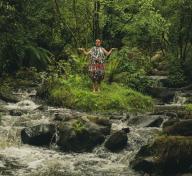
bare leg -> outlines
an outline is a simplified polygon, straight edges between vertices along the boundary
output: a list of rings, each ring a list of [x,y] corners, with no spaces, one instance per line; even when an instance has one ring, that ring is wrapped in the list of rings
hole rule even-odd
[[[96,82],[93,82],[92,89],[93,92],[97,91],[96,90]]]
[[[97,81],[95,81],[94,84],[95,92],[96,92],[98,88],[97,89],[98,85],[97,87]]]
[[[101,82],[97,82],[97,91],[100,92],[101,91],[100,86],[101,88]]]

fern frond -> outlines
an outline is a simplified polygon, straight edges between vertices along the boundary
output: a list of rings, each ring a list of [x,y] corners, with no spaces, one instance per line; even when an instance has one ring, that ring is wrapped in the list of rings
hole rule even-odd
[[[23,64],[25,65],[23,66],[33,66],[39,69],[43,69],[46,68],[49,63],[51,63],[51,62],[50,58],[54,55],[51,52],[43,48],[39,47],[35,47],[31,45],[27,45],[25,48],[25,52]]]

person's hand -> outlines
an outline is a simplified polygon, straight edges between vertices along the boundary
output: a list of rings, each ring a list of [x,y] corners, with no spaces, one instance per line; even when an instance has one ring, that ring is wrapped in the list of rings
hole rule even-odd
[[[83,51],[84,51],[84,48],[78,48],[78,50]]]

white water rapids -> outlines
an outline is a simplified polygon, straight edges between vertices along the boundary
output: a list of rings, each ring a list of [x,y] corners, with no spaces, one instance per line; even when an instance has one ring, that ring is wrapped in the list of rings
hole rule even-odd
[[[48,107],[42,110],[38,109],[41,105],[35,103],[31,97],[32,93],[20,92],[18,94],[22,100],[17,103],[10,103],[0,102],[0,105],[4,110],[1,117],[0,130],[1,137],[0,142],[0,175],[5,176],[19,176],[48,175],[47,173],[57,174],[67,176],[141,176],[142,174],[135,172],[130,168],[129,163],[133,158],[141,146],[145,145],[150,140],[154,138],[154,135],[160,130],[157,128],[141,128],[131,127],[128,136],[128,145],[125,149],[118,153],[113,153],[105,149],[103,145],[97,147],[90,153],[65,153],[57,150],[57,146],[50,146],[50,148],[36,147],[25,145],[20,142],[20,132],[22,128],[30,126],[49,122],[53,115],[57,112],[68,114],[81,114],[82,112],[73,111],[69,109],[62,108]],[[121,121],[121,119],[113,120],[112,130],[119,130],[127,126],[127,121]],[[22,112],[22,116],[13,116],[9,114],[9,110],[18,110]],[[5,142],[5,144],[1,143]]]

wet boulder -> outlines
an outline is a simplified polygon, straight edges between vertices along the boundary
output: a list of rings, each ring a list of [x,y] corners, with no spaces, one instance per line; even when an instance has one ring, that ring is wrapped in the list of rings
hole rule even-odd
[[[189,120],[184,120],[176,122],[170,125],[164,126],[163,131],[165,133],[169,135],[184,136],[192,136],[192,121],[191,119]]]
[[[162,128],[165,129],[169,127],[174,125],[176,123],[180,121],[178,118],[171,118],[167,120],[163,123]]]
[[[128,120],[128,125],[132,126],[143,127],[160,127],[163,121],[164,116],[162,115],[140,115],[133,117]]]
[[[104,142],[106,135],[109,135],[110,133],[111,126],[103,124],[104,125],[100,125],[91,121],[87,118],[83,117],[84,118],[73,119],[69,121],[58,124],[58,138],[57,145],[60,146],[61,150],[66,151],[83,152],[90,151],[96,146]]]
[[[162,115],[168,117],[170,119],[174,119],[172,118],[177,119],[178,118],[178,114],[176,112],[168,111],[160,111],[158,112],[159,111],[155,112],[152,114],[157,115]]]
[[[152,96],[156,98],[157,98],[161,99],[164,103],[168,103],[172,101],[175,96],[175,91],[167,88],[155,87],[148,87],[147,89],[147,93]]]
[[[155,169],[156,165],[155,161],[153,157],[146,157],[144,158],[138,158],[132,161],[131,164],[132,168],[137,171],[142,171],[146,173],[152,173]]]
[[[154,114],[163,114],[169,116],[171,115],[170,112],[173,114],[176,114],[172,116],[179,117],[180,117],[179,113],[182,111],[186,111],[185,106],[181,105],[167,104],[165,105],[155,105]]]
[[[9,112],[11,116],[20,116],[24,113],[22,111],[18,110],[10,110],[10,112]]]
[[[107,126],[111,128],[111,124],[112,125],[109,119],[104,117],[100,118],[102,117],[94,116],[89,116],[91,115],[87,116],[87,117],[89,120],[90,121],[99,125]]]
[[[106,148],[113,152],[119,151],[126,147],[127,145],[128,138],[127,136],[127,132],[129,131],[125,130],[121,130],[119,131],[114,133],[110,135],[108,139],[106,140],[105,144],[104,144]]]
[[[186,137],[176,136],[178,137],[173,136],[170,136],[166,137],[161,137],[157,138],[154,142],[147,145],[141,148],[139,152],[136,155],[133,161],[130,162],[132,168],[138,171],[141,171],[150,173],[154,173],[158,174],[163,175],[166,173],[168,175],[173,175],[177,173],[184,173],[190,169],[191,168],[192,158],[192,137]]]
[[[67,121],[74,118],[74,116],[70,113],[55,113],[54,115],[54,119],[52,120],[57,121]]]
[[[28,144],[38,146],[43,146],[48,145],[52,142],[54,142],[55,138],[56,129],[54,124],[40,124],[42,125],[31,126],[33,127],[24,128],[21,132],[21,139],[24,144]]]
[[[7,102],[15,103],[19,102],[19,98],[14,95],[10,92],[6,91],[1,91],[0,89],[0,99]]]

